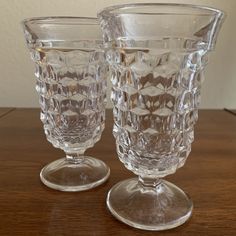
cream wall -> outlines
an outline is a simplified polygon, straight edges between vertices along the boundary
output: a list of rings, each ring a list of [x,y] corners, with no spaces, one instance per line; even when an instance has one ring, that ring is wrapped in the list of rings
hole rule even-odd
[[[134,2],[148,2],[148,1],[101,0],[10,0],[0,0],[0,35],[1,39],[0,48],[0,103],[0,107],[34,107],[38,106],[37,95],[34,88],[35,79],[33,75],[34,67],[31,61],[23,39],[23,34],[19,23],[22,19],[35,16],[63,15],[86,16],[96,16],[96,12],[106,6],[123,3]],[[158,1],[150,0],[149,2],[171,2],[201,4],[219,8],[227,12],[227,18],[220,33],[217,44],[216,51],[212,53],[206,73],[206,79],[203,87],[202,96],[202,108],[236,108],[236,44],[236,16],[235,12],[236,8],[236,0],[188,0]]]

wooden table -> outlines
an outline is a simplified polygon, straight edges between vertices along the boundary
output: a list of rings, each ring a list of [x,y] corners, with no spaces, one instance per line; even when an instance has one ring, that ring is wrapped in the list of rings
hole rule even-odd
[[[114,219],[106,209],[105,200],[108,190],[116,183],[133,175],[118,161],[115,150],[114,140],[111,133],[112,127],[112,118],[111,111],[107,111],[107,124],[101,141],[96,144],[94,148],[88,150],[87,154],[95,156],[106,162],[111,167],[111,175],[108,182],[97,188],[86,192],[70,193],[61,192],[49,189],[40,182],[39,173],[42,167],[49,162],[64,156],[63,152],[52,147],[46,140],[39,117],[39,111],[35,109],[15,109],[0,118],[0,235],[83,235],[112,235],[175,235],[188,236],[193,235],[202,236],[206,235],[229,236],[236,235],[236,116],[224,111],[209,110],[200,111],[200,118],[196,127],[196,135],[191,154],[185,166],[167,178],[176,184],[191,195],[194,203],[193,215],[190,221],[176,229],[160,232],[151,232],[134,229]],[[1,115],[7,110],[0,110]]]
[[[11,112],[15,110],[15,108],[0,108],[0,118],[2,118],[2,117],[7,115]]]

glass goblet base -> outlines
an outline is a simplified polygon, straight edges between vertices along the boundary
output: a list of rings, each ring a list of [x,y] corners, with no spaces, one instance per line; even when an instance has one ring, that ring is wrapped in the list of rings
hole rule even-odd
[[[108,166],[102,161],[92,157],[84,156],[80,162],[76,163],[71,162],[65,158],[60,159],[48,164],[41,170],[40,174],[40,178],[43,183],[50,188],[62,191],[72,192],[88,190],[93,188],[105,182],[108,178],[110,174],[110,170]]]
[[[191,199],[179,188],[171,183],[164,180],[159,180],[155,186],[146,186],[135,178],[125,180],[118,183],[109,191],[107,198],[107,205],[113,216],[124,223],[136,228],[147,230],[157,230],[155,231],[170,229],[179,226],[188,220],[191,215],[193,207]]]

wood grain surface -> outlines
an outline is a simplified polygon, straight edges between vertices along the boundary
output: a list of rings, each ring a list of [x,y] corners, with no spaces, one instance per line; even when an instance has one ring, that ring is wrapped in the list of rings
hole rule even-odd
[[[15,108],[0,108],[0,118],[1,118],[6,115],[7,115],[11,112],[15,110]]]
[[[46,140],[40,120],[39,119],[39,109],[17,109],[0,118],[0,235],[82,235],[114,236],[119,235],[174,235],[189,236],[193,235],[200,236],[231,236],[236,235],[236,117],[226,111],[208,110],[200,111],[199,120],[195,130],[195,141],[190,155],[186,164],[174,174],[166,178],[180,187],[190,195],[194,203],[194,210],[191,219],[180,227],[168,231],[154,232],[139,230],[129,227],[113,218],[106,208],[105,200],[108,190],[116,183],[133,175],[119,161],[116,154],[114,140],[112,136],[112,111],[107,111],[106,127],[101,140],[92,148],[88,150],[87,154],[104,160],[111,168],[111,175],[108,182],[97,188],[89,191],[73,193],[67,193],[49,189],[40,182],[39,173],[44,165],[63,156],[64,152],[54,148]]]

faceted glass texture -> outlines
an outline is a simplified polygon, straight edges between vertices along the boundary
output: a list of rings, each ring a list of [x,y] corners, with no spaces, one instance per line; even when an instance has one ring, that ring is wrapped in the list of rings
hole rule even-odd
[[[203,70],[206,64],[207,54],[206,50],[202,50],[190,52],[173,52],[169,50],[160,53],[159,50],[155,50],[142,48],[135,49],[125,48],[119,48],[114,51],[110,50],[107,54],[111,64],[111,78],[113,86],[111,95],[114,106],[114,127],[113,131],[116,140],[118,156],[125,166],[137,175],[153,177],[163,177],[176,171],[176,169],[182,166],[191,150],[191,143],[193,142],[194,130],[194,126],[198,117],[198,109],[200,98],[201,81],[203,80]],[[118,65],[114,64],[118,61]]]
[[[75,49],[36,48],[32,53],[32,57],[36,65],[36,74],[37,80],[36,89],[39,94],[39,99],[41,110],[41,119],[44,125],[45,132],[48,140],[55,146],[69,152],[79,152],[83,153],[86,149],[93,146],[100,138],[104,128],[105,116],[105,107],[106,85],[107,69],[103,51]]]

